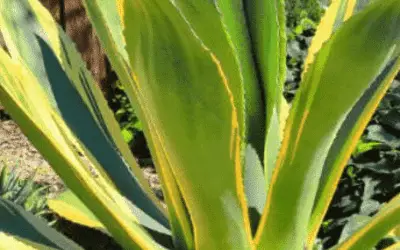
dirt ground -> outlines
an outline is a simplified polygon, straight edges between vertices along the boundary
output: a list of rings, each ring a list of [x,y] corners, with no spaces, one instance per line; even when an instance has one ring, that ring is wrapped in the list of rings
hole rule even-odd
[[[50,192],[55,193],[61,192],[64,188],[63,182],[51,168],[41,155],[32,145],[24,135],[16,124],[12,120],[0,121],[0,168],[6,166],[12,169],[14,169],[21,178],[28,178],[35,174],[34,179],[38,183],[50,185]]]
[[[62,181],[45,160],[24,135],[16,124],[11,120],[0,120],[0,169],[4,166],[14,169],[23,178],[30,178],[34,173],[34,180],[38,183],[48,185],[50,186],[50,190],[51,196],[54,196],[66,189]],[[161,199],[163,198],[158,177],[153,166],[144,166],[142,169],[145,177],[148,181],[156,196]]]

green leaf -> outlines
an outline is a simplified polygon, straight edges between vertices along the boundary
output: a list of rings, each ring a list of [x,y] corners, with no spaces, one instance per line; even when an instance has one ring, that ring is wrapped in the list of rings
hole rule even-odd
[[[362,227],[356,232],[350,236],[343,242],[333,249],[347,249],[358,250],[371,249],[384,237],[393,229],[400,224],[400,197],[399,195],[394,198],[387,204],[373,217]]]
[[[34,179],[34,174],[24,181],[21,187],[15,196],[16,198],[14,202],[17,204],[23,204],[27,198],[30,193],[32,192],[34,183],[33,177]]]
[[[125,40],[123,34],[123,29],[121,17],[119,14],[118,8],[121,8],[121,0],[96,0],[98,4],[97,5],[99,11],[101,12],[103,20],[105,21],[104,25],[109,28],[110,33],[114,42],[119,55],[124,59],[122,60],[128,61],[128,55],[125,49],[126,43],[125,45]]]
[[[130,130],[126,129],[122,129],[122,135],[124,139],[124,141],[128,143],[132,140],[134,136],[132,132]]]
[[[48,200],[48,204],[51,209],[59,215],[72,222],[96,229],[102,231],[103,233],[110,234],[98,219],[86,206],[78,197],[69,190],[68,190],[55,199]],[[165,240],[162,242],[158,242],[166,246],[170,247],[171,239],[171,232],[167,229],[163,227],[156,221],[148,218],[148,215],[143,212],[127,200],[126,201],[131,210],[141,221],[142,226],[150,232],[156,234],[155,240]]]
[[[182,199],[181,193],[173,176],[171,170],[171,164],[166,157],[165,152],[161,145],[160,139],[157,134],[152,134],[155,128],[150,119],[148,118],[149,114],[147,104],[142,98],[133,75],[131,73],[130,62],[121,55],[127,52],[123,52],[124,48],[117,45],[119,42],[115,40],[114,32],[123,32],[118,30],[118,27],[111,27],[105,16],[104,11],[98,0],[85,0],[84,3],[87,13],[110,60],[112,66],[116,72],[135,111],[142,123],[146,138],[154,160],[156,163],[157,172],[160,176],[161,181],[166,202],[168,206],[169,217],[171,228],[173,232],[175,244],[178,246],[186,246],[190,249],[193,244],[193,238],[190,219],[185,205]],[[123,19],[124,13],[123,0],[116,2],[121,20]],[[125,26],[122,22],[122,28]]]
[[[320,50],[322,46],[331,36],[334,30],[335,23],[343,23],[343,18],[345,7],[348,1],[349,0],[337,0],[331,2],[324,15],[321,19],[311,43],[308,49],[308,53],[306,58],[304,61],[304,69],[302,73],[302,80],[309,66],[314,60],[316,53]]]
[[[263,139],[259,135],[264,133],[264,115],[263,98],[260,93],[261,88],[258,84],[251,55],[251,43],[247,33],[247,28],[245,24],[245,14],[242,10],[242,3],[236,0],[226,1],[196,1],[179,0],[174,2],[195,33],[200,40],[218,59],[224,69],[225,75],[230,84],[233,95],[237,97],[234,99],[238,112],[238,118],[241,122],[244,118],[243,128],[241,128],[242,136],[246,135],[247,142],[255,148],[260,156],[262,156],[264,144]]]
[[[371,84],[382,71],[399,53],[398,47],[400,42],[400,12],[398,0],[376,1],[346,22],[321,49],[306,73],[293,105],[288,119],[284,137],[269,191],[266,205],[256,238],[256,242],[261,249],[301,249],[304,245],[307,238],[307,227],[309,223],[320,178],[325,160],[339,130],[348,115]]]
[[[39,249],[82,249],[81,247],[53,229],[47,226],[45,221],[37,218],[31,214],[25,211],[22,207],[18,206],[11,202],[0,198],[0,232],[10,234]]]
[[[323,171],[321,176],[312,216],[309,229],[311,234],[315,237],[320,223],[321,223],[336,189],[342,173],[349,158],[365,128],[369,122],[375,110],[378,106],[380,101],[383,97],[400,68],[400,58],[390,62],[379,74],[373,81],[369,88],[363,94],[348,114],[340,128],[334,140],[324,164]]]
[[[71,40],[65,33],[42,4],[37,0],[24,0],[20,1],[4,0],[0,6],[0,13],[4,13],[0,19],[1,23],[0,28],[10,38],[6,40],[8,47],[13,48],[11,55],[15,58],[21,58],[27,65],[41,83],[46,85],[46,90],[51,97],[53,104],[57,105],[45,67],[44,56],[37,38],[39,37],[47,42],[70,81],[76,89],[98,125],[108,138],[114,147],[118,148],[128,165],[135,175],[137,181],[145,191],[148,196],[156,203],[158,202],[149,187],[129,148],[124,141],[120,133],[119,126],[103,95],[100,89],[87,69],[77,50]],[[19,16],[28,16],[32,19],[28,22]],[[22,28],[17,31],[13,28],[14,24]],[[35,54],[33,62],[32,53]],[[36,67],[40,67],[40,72],[36,73],[39,69]],[[10,9],[17,10],[9,12]],[[30,49],[20,49],[25,47]],[[107,7],[111,8],[108,3]],[[111,12],[107,15],[111,16]]]
[[[361,140],[357,143],[357,144],[355,149],[352,154],[353,157],[357,157],[371,150],[378,148],[384,144],[380,142],[365,142]]]
[[[125,28],[125,36],[130,63],[140,94],[148,109],[148,119],[154,125],[152,133],[158,136],[181,192],[188,209],[193,225],[195,248],[213,248],[217,249],[232,248],[247,249],[251,247],[251,236],[242,178],[240,129],[239,111],[235,104],[235,94],[231,89],[231,84],[226,77],[223,65],[217,56],[205,47],[194,34],[194,32],[173,4],[169,1],[129,1],[125,2],[124,24]]]
[[[245,163],[244,174],[244,184],[247,202],[248,203],[250,220],[252,227],[252,232],[256,232],[257,226],[265,205],[266,195],[265,182],[262,164],[255,149],[248,145],[246,149]]]
[[[243,82],[244,102],[242,105],[237,105],[239,116],[239,121],[241,121],[240,117],[241,107],[244,106],[245,118],[245,132],[247,136],[248,143],[252,145],[261,159],[264,157],[264,138],[260,135],[265,133],[266,128],[265,119],[265,97],[261,95],[263,86],[259,83],[265,79],[259,76],[257,70],[263,70],[255,67],[260,62],[253,60],[258,51],[254,51],[252,41],[253,38],[249,29],[249,14],[245,12],[247,7],[245,1],[235,0],[225,1],[227,0],[216,0],[215,3],[221,15],[221,19],[229,42],[234,51],[238,66],[236,68]],[[235,84],[233,79],[229,80],[231,89],[235,89]],[[228,62],[221,59],[221,63],[224,68],[227,68]],[[241,98],[241,96],[236,96],[234,90],[235,99]],[[259,1],[253,5],[259,5]],[[216,54],[219,59],[220,55]]]
[[[160,210],[155,206],[141,187],[135,177],[130,171],[123,158],[120,156],[106,136],[98,126],[78,93],[62,69],[52,51],[43,40],[39,40],[40,45],[44,59],[47,75],[58,106],[63,118],[77,137],[96,159],[109,176],[122,195],[130,200],[140,209],[164,226],[168,228],[168,222]]]
[[[74,192],[102,222],[117,241],[123,246],[129,249],[145,248],[150,249],[160,249],[159,245],[151,239],[144,229],[137,224],[137,220],[133,215],[122,196],[100,175],[94,178],[88,167],[77,154],[75,145],[76,139],[71,137],[71,133],[46,98],[45,94],[34,76],[27,69],[24,65],[10,58],[5,51],[0,49],[0,99],[13,118],[19,125],[24,134],[31,139],[32,143],[48,161],[55,171]]]
[[[0,173],[0,189],[3,193],[4,190],[6,190],[6,186],[8,182],[9,173],[8,169],[4,164]]]
[[[244,179],[245,185],[246,196],[248,201],[248,206],[255,208],[261,216],[263,209],[265,205],[266,194],[265,185],[264,175],[262,169],[262,165],[255,149],[248,145],[246,149],[246,155]]]
[[[41,55],[40,48],[35,36],[40,34],[41,36],[46,37],[47,36],[38,22],[30,6],[29,0],[14,1],[12,0],[3,0],[0,4],[0,28],[8,50],[13,58],[22,58],[30,69],[37,79],[41,79],[40,83],[47,95],[53,106],[56,107],[54,96],[52,95],[50,86],[47,77]]]
[[[69,190],[67,190],[54,199],[49,199],[47,203],[48,203],[49,208],[60,216],[64,217],[70,221],[89,227],[101,229],[104,229],[104,227],[101,223],[91,211],[80,201],[78,197],[77,197]]]
[[[285,102],[283,95],[283,87],[286,76],[286,25],[284,1],[280,0],[264,1],[259,0],[257,1],[245,1],[245,9],[249,24],[249,35],[252,42],[255,64],[260,75],[259,80],[264,83],[263,87],[265,94],[264,98],[266,107],[265,125],[266,129],[266,134],[264,150],[262,156],[264,160],[264,170],[266,178],[266,187],[268,187],[271,176],[279,150],[278,146],[282,138],[280,133],[285,121],[280,119],[281,110],[281,102]]]
[[[48,197],[44,193],[44,191],[48,189],[50,187],[45,185],[46,186],[39,187],[31,191],[31,192],[26,198],[23,205],[24,209],[33,213],[36,215],[38,214],[47,212],[47,209],[45,208],[45,204]]]
[[[313,62],[315,55],[320,49],[321,47],[338,28],[348,19],[353,15],[358,12],[365,8],[369,3],[376,0],[335,0],[330,2],[330,5],[326,11],[318,26],[316,33],[308,50],[308,54],[306,59],[304,63],[303,78],[304,74],[307,70],[309,65]]]

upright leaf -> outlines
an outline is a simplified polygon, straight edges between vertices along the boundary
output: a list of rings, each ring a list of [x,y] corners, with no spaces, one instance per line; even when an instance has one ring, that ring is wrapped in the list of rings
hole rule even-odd
[[[202,43],[171,2],[166,0],[158,1],[134,1],[130,0],[125,3],[124,23],[127,48],[134,77],[142,98],[148,108],[151,121],[154,125],[154,131],[149,132],[158,135],[167,159],[171,164],[172,172],[176,179],[188,208],[193,224],[195,248],[207,248],[216,249],[233,247],[243,249],[251,248],[251,237],[242,179],[242,167],[240,162],[241,144],[239,127],[238,112],[230,83],[226,77],[223,63]]]
[[[266,105],[266,130],[265,143],[263,155],[264,165],[264,171],[266,182],[266,188],[268,189],[272,173],[279,150],[278,146],[282,138],[280,132],[285,123],[281,119],[281,103],[286,102],[283,97],[283,86],[286,76],[286,26],[284,1],[280,0],[265,1],[261,0],[255,1],[246,1],[245,7],[250,29],[250,37],[252,42],[254,59],[260,76],[260,80],[263,84],[265,105]]]
[[[234,0],[224,1],[209,1],[179,0],[175,2],[177,7],[202,43],[216,56],[224,67],[226,77],[230,83],[232,92],[235,97],[234,101],[238,111],[238,117],[241,127],[243,124],[242,136],[246,136],[248,143],[253,146],[261,157],[264,145],[263,138],[258,135],[264,134],[264,115],[263,98],[261,94],[261,86],[259,86],[254,66],[251,50],[251,42],[248,33],[246,24],[245,15],[241,1]]]
[[[356,2],[363,2],[365,1],[353,0],[332,0],[329,6],[319,24],[315,35],[312,40],[311,44],[308,50],[308,54],[305,60],[304,64],[303,77],[307,71],[308,67],[314,60],[316,53],[320,50],[322,46],[340,26],[343,22],[347,20],[353,13]]]
[[[348,19],[353,15],[357,13],[363,9],[371,2],[376,0],[332,0],[329,6],[319,24],[315,35],[312,40],[310,47],[309,47],[307,56],[304,63],[303,77],[306,72],[309,65],[313,62],[315,55],[334,32]]]
[[[155,130],[154,125],[149,117],[149,113],[147,105],[143,99],[136,83],[131,73],[130,63],[122,56],[124,48],[121,48],[113,32],[120,32],[117,27],[108,22],[104,13],[105,9],[100,4],[101,2],[97,0],[85,0],[84,4],[90,19],[95,28],[102,45],[106,52],[114,69],[123,85],[129,99],[143,125],[143,129],[145,132],[147,142],[152,153],[152,157],[156,164],[157,172],[160,176],[166,202],[168,206],[169,218],[176,246],[184,246],[190,248],[193,244],[193,239],[189,217],[179,189],[171,171],[171,164],[166,158],[165,153],[157,134],[149,132]],[[124,0],[116,1],[121,21],[124,16]],[[124,27],[124,23],[122,23],[121,27]]]
[[[324,162],[333,143],[336,135],[348,114],[373,81],[392,58],[396,58],[399,52],[398,48],[400,41],[400,0],[390,0],[376,2],[352,18],[334,34],[319,52],[306,74],[291,110],[278,159],[271,183],[266,205],[256,237],[256,241],[259,247],[265,249],[300,249],[304,247],[307,229]]]
[[[104,21],[104,25],[108,28],[112,38],[115,44],[115,48],[118,52],[118,56],[121,56],[124,60],[128,62],[128,56],[125,48],[126,44],[123,34],[123,28],[122,17],[118,14],[122,11],[117,9],[122,7],[121,0],[96,0],[97,2],[96,6],[102,15],[101,16]]]
[[[308,243],[311,245],[316,237],[318,230],[335,192],[337,186],[344,168],[365,128],[370,120],[380,101],[390,86],[394,78],[400,69],[400,59],[397,58],[389,63],[376,78],[371,85],[365,92],[350,112],[343,123],[330,149],[327,157],[324,163],[323,171],[321,177],[310,223],[309,230]]]
[[[245,163],[244,170],[244,181],[246,197],[248,203],[250,220],[252,228],[252,232],[256,233],[255,232],[265,204],[266,197],[265,180],[262,165],[260,160],[255,149],[248,145],[246,149]]]
[[[257,73],[259,69],[255,66],[258,62],[254,60],[254,52],[252,49],[252,43],[248,23],[245,2],[238,0],[216,0],[215,3],[219,12],[221,13],[221,20],[224,26],[227,37],[234,51],[243,85],[244,95],[244,104],[246,124],[246,132],[248,141],[255,149],[261,159],[264,157],[263,152],[264,144],[263,137],[260,135],[265,133],[265,99],[262,95],[263,86],[259,83],[263,80]],[[241,106],[237,106],[238,112],[241,112]],[[221,61],[223,66],[227,62]],[[233,82],[230,86],[234,86]],[[242,97],[238,96],[236,99]]]

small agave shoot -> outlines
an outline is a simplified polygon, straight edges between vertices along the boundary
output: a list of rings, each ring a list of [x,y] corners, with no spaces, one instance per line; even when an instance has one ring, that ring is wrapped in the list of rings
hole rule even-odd
[[[104,49],[140,120],[161,180],[168,209],[164,209],[151,191],[123,138],[113,114],[70,40],[38,0],[1,0],[0,5],[0,25],[9,53],[0,50],[0,101],[71,190],[49,204],[52,209],[66,218],[108,233],[126,249],[271,249],[288,250],[313,249],[319,229],[344,167],[369,119],[400,68],[400,0],[353,1],[349,0],[333,0],[318,28],[310,48],[299,90],[290,108],[282,96],[283,84],[286,73],[285,60],[286,54],[284,2],[280,0],[260,1],[219,0],[211,1],[175,0],[84,0],[84,5]],[[36,248],[79,249],[78,245],[47,227],[13,204],[0,200],[0,244],[22,244]],[[400,196],[396,196],[361,228],[333,247],[337,249],[370,249],[400,223]],[[78,153],[83,153],[90,163],[90,170]]]
[[[49,212],[47,206],[47,198],[46,191],[49,187],[45,185],[41,186],[35,183],[33,179],[34,175],[27,179],[22,179],[16,172],[15,168],[10,170],[7,166],[3,166],[0,171],[0,195],[1,199],[9,200],[14,203],[23,207],[27,211],[37,216],[41,216],[45,215]]]

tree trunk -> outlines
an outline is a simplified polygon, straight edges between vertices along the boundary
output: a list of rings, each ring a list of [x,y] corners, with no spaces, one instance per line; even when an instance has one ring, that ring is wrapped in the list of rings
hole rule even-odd
[[[81,54],[83,59],[86,63],[88,68],[92,73],[97,82],[105,95],[109,92],[110,84],[107,79],[109,72],[107,65],[107,60],[101,47],[100,43],[95,34],[95,32],[85,12],[82,0],[41,0],[43,4],[47,7],[54,17],[65,30],[69,37],[73,40],[76,45],[78,50]]]

